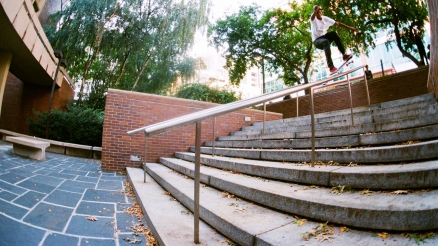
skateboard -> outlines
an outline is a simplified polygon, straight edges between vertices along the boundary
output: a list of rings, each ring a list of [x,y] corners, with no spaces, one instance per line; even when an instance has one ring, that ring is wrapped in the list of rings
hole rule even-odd
[[[338,69],[336,72],[330,74],[330,76],[336,75],[342,72],[342,68],[345,66],[349,66],[348,65],[353,63],[354,61],[351,59],[354,57],[350,57],[350,59],[346,60]]]

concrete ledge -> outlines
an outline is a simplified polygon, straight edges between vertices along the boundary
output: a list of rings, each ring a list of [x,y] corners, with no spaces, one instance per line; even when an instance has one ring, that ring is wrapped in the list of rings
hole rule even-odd
[[[64,143],[65,149],[65,154],[71,156],[81,157],[86,158],[92,158],[93,156],[92,146],[83,145],[68,143]]]
[[[93,155],[92,153],[93,157],[91,158],[96,159],[101,159],[102,151],[102,147],[92,147],[92,151]]]
[[[101,159],[102,147],[97,147],[68,143],[52,140],[42,138],[38,138],[10,131],[2,129],[0,129],[0,133],[2,137],[2,140],[6,141],[6,137],[9,136],[22,137],[29,138],[45,142],[50,143],[50,146],[46,148],[46,152],[54,153],[59,154],[73,156],[86,158]]]
[[[13,153],[17,155],[22,156],[33,159],[40,160],[44,160],[45,158],[45,152],[46,148],[50,146],[50,143],[41,141],[35,139],[23,137],[17,137],[7,136],[6,141],[13,143]]]
[[[2,129],[0,129],[0,132],[2,136],[2,140],[5,141],[6,141],[6,137],[8,136],[21,137],[26,137],[30,138],[31,136],[26,135],[10,131]]]
[[[41,138],[36,138],[42,141],[46,141],[50,143],[50,145],[46,150],[47,152],[61,154],[65,155],[65,149],[64,142],[61,142],[52,140],[48,140]]]

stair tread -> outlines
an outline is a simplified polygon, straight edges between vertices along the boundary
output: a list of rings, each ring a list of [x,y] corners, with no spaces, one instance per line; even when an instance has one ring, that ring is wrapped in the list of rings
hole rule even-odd
[[[341,163],[357,163],[361,164],[374,163],[388,163],[407,162],[430,159],[438,157],[438,140],[432,140],[405,145],[381,146],[361,148],[337,149],[315,149],[315,161],[329,162],[334,161]],[[251,159],[258,159],[274,161],[299,162],[310,162],[312,150],[308,149],[253,149],[231,148],[215,148],[215,154],[220,155],[234,157],[239,157]],[[212,154],[212,147],[201,147],[201,154]],[[190,151],[194,153],[194,147],[190,147]]]
[[[272,161],[265,161],[228,157],[214,156],[201,154],[201,163],[205,165],[212,166],[216,168],[230,170],[236,172],[277,180],[299,183],[327,186],[331,187],[341,185],[348,185],[353,188],[372,189],[414,189],[434,187],[438,187],[438,161],[430,161],[400,165],[381,165],[347,166],[325,165],[318,165],[311,167],[307,164],[274,162]],[[177,152],[174,157],[194,162],[195,154],[191,152]]]

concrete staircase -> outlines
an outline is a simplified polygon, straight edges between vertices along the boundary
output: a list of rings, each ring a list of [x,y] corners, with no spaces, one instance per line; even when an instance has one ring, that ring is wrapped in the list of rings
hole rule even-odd
[[[202,220],[200,235],[201,245],[318,245],[331,242],[337,245],[414,245],[418,242],[427,245],[438,245],[438,237],[432,237],[438,225],[438,161],[438,106],[432,93],[422,96],[384,103],[354,109],[354,127],[351,122],[350,109],[315,115],[316,129],[316,166],[311,168],[311,143],[310,116],[271,121],[266,124],[266,134],[262,134],[264,124],[256,123],[230,135],[219,137],[215,144],[215,155],[212,157],[212,142],[207,142],[201,149],[201,171],[200,216]],[[147,183],[143,183],[143,169],[128,168],[127,172],[145,212],[148,223],[161,245],[193,245],[193,212],[194,182],[194,146],[188,152],[175,153],[175,158],[161,158],[159,163],[147,163]]]

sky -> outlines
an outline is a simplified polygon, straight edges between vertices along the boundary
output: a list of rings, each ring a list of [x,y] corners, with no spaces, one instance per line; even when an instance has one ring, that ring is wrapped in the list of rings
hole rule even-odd
[[[212,0],[212,6],[210,12],[211,21],[213,22],[218,19],[223,18],[228,14],[235,13],[239,10],[240,6],[248,6],[254,3],[260,6],[265,10],[280,7],[285,5],[291,0]],[[191,54],[195,57],[201,56],[206,53],[215,52],[213,48],[208,46],[206,34],[197,33],[195,39],[195,45],[192,50]]]
[[[251,5],[255,3],[260,6],[264,9],[267,9],[279,7],[287,3],[289,1],[287,0],[270,0],[272,1],[266,0],[216,0],[212,1],[212,5],[213,5],[211,9],[212,17],[214,19],[222,18],[223,17],[228,13],[232,13],[237,12],[240,6],[247,6]]]

